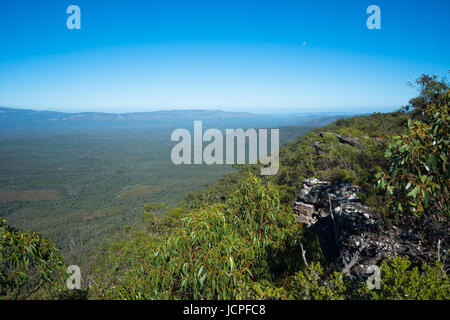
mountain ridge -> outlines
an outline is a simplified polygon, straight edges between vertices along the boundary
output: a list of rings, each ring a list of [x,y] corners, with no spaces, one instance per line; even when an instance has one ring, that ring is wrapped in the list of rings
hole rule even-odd
[[[268,115],[261,115],[248,112],[233,112],[223,111],[218,109],[214,110],[193,109],[185,110],[163,110],[155,111],[133,112],[120,113],[100,112],[67,112],[51,111],[45,110],[41,111],[30,109],[21,109],[4,107],[0,107],[0,121],[5,119],[9,116],[24,116],[31,117],[35,120],[47,121],[62,120],[76,120],[78,119],[99,121],[104,120],[153,120],[186,118],[187,117],[202,119],[238,118],[268,118]]]

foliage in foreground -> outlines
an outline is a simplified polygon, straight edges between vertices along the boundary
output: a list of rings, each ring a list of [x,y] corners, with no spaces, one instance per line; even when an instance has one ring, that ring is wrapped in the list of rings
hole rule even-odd
[[[450,299],[450,282],[442,265],[437,262],[433,265],[412,266],[411,261],[406,257],[394,257],[394,258],[383,261],[380,268],[380,289],[369,289],[365,280],[361,279],[356,279],[352,281],[339,272],[325,272],[319,263],[312,263],[305,269],[288,278],[283,287],[276,287],[271,283],[265,282],[261,283],[255,282],[242,288],[239,297],[243,299],[255,299],[259,300],[274,299],[332,300],[353,299],[394,300],[429,300]]]
[[[20,230],[7,225],[6,221],[0,218],[0,299],[4,298],[9,299],[25,299],[31,296],[37,292],[42,288],[50,284],[58,278],[63,264],[62,258],[53,242],[44,238],[37,233],[32,233]]]
[[[151,227],[144,232],[137,231],[132,240],[112,248],[107,261],[111,268],[107,274],[102,268],[101,280],[105,285],[93,288],[95,298],[134,299],[321,299],[446,299],[450,297],[448,277],[441,264],[413,266],[407,257],[384,261],[381,267],[381,290],[369,290],[364,279],[352,279],[341,273],[330,270],[321,264],[320,248],[314,239],[307,240],[307,235],[301,225],[295,221],[293,212],[281,205],[276,186],[263,184],[259,178],[250,175],[231,196],[222,204],[211,205],[201,210],[194,210],[183,216],[181,225],[166,233],[155,236],[151,231],[164,229],[152,220]],[[301,254],[302,241],[308,253],[306,265]]]
[[[138,299],[233,299],[237,297],[238,288],[254,279],[265,279],[270,282],[289,271],[286,267],[300,268],[302,264],[296,243],[301,234],[301,227],[295,221],[295,217],[291,210],[280,205],[277,189],[270,185],[263,185],[258,177],[251,175],[228,199],[225,204],[212,205],[200,210],[193,210],[182,218],[180,226],[171,230],[168,236],[156,236],[152,233],[142,233],[133,240],[113,249],[108,260],[114,274],[109,274],[111,287],[102,289],[98,293],[101,297],[114,298]]]
[[[399,212],[408,211],[417,216],[423,214],[432,214],[440,218],[448,218],[450,214],[450,191],[449,182],[450,172],[449,168],[450,148],[450,129],[449,125],[450,119],[449,111],[450,95],[450,89],[439,95],[436,101],[421,108],[421,120],[415,120],[409,119],[407,131],[403,135],[394,136],[385,153],[391,164],[387,171],[382,171],[377,175],[379,188],[386,190],[386,195],[393,212]]]
[[[278,176],[261,179],[252,174],[253,166],[247,166],[245,174],[237,173],[221,180],[224,185],[217,185],[212,189],[188,196],[194,205],[170,210],[167,215],[161,218],[162,204],[151,204],[146,207],[141,226],[126,228],[126,240],[112,246],[95,273],[95,285],[80,298],[134,299],[450,299],[450,283],[444,266],[437,262],[419,264],[403,256],[383,261],[381,265],[381,288],[369,290],[364,279],[351,278],[329,267],[324,261],[317,238],[297,222],[290,206],[301,181],[305,178],[313,176],[335,182],[348,181],[369,188],[375,183],[376,166],[382,167],[379,186],[387,191],[381,202],[396,205],[390,209],[402,216],[407,210],[417,215],[438,213],[444,222],[448,221],[448,113],[449,91],[435,93],[446,88],[425,77],[424,83],[431,83],[411,104],[416,108],[410,115],[400,112],[343,119],[321,130],[313,131],[280,150],[282,165]],[[61,262],[53,245],[35,234],[21,233],[0,220],[0,244],[1,296],[25,298],[53,279]],[[341,144],[330,131],[343,136],[359,139],[357,144]],[[412,117],[405,132],[401,130],[408,116]],[[77,298],[72,293],[59,298]],[[395,135],[385,152],[390,135]]]

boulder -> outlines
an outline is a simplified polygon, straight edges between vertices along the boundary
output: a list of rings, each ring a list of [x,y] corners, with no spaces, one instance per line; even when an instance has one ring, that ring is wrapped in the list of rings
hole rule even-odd
[[[297,221],[306,224],[307,228],[314,231],[318,236],[321,248],[327,261],[338,270],[361,277],[366,278],[374,271],[368,272],[368,267],[372,265],[379,265],[384,259],[398,255],[411,254],[416,255],[420,254],[421,249],[419,245],[413,243],[409,240],[405,240],[404,231],[396,227],[386,230],[379,213],[363,203],[358,195],[362,190],[357,186],[347,183],[332,184],[328,181],[321,181],[315,178],[304,180],[293,209],[297,211]]]
[[[343,144],[348,144],[352,146],[355,146],[359,144],[360,143],[360,139],[358,137],[344,136],[341,135],[333,132],[320,132],[320,136],[322,137],[325,135],[332,135],[338,138],[339,142]]]

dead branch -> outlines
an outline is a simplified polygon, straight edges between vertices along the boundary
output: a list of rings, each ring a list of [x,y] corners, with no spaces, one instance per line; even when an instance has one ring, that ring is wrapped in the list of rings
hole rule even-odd
[[[441,239],[439,239],[437,245],[437,258],[438,262],[441,262],[440,257],[440,251]]]
[[[365,238],[361,237],[360,244],[358,249],[353,256],[350,262],[346,265],[344,267],[342,270],[343,273],[348,274],[349,274],[350,269],[357,263],[359,256],[362,251],[366,246],[365,242],[364,244],[364,239]]]
[[[303,247],[301,242],[300,244],[302,253],[302,257],[304,262],[307,267],[309,267],[309,266],[306,259],[306,252]]]

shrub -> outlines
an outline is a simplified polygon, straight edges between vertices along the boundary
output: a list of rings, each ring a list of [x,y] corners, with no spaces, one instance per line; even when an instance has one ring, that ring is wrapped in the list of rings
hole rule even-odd
[[[194,210],[182,217],[180,225],[172,229],[170,234],[156,236],[152,233],[139,233],[137,237],[120,246],[113,247],[109,256],[109,263],[112,267],[111,274],[105,275],[109,288],[97,290],[97,296],[127,299],[232,299],[237,297],[241,286],[255,280],[264,280],[271,281],[276,275],[285,273],[283,258],[290,262],[285,265],[301,265],[301,259],[293,259],[296,253],[296,239],[301,235],[300,228],[291,209],[281,206],[277,189],[270,185],[266,185],[250,173],[248,178],[230,195],[224,204],[217,204]],[[155,219],[147,219],[155,229]]]
[[[444,270],[442,265],[436,261],[435,264],[423,264],[420,269],[418,266],[412,267],[411,261],[406,257],[396,257],[391,259],[383,261],[381,265],[381,286],[380,290],[367,290],[369,299],[380,299],[384,300],[388,299],[431,300],[443,299],[448,300],[450,297],[450,281]]]
[[[328,275],[324,273],[323,269],[319,263],[311,263],[307,269],[299,272],[292,277],[290,282],[288,285],[288,290],[292,299],[313,300],[322,300],[326,299],[335,300],[341,300],[346,298],[345,294],[346,292],[346,285],[341,274],[337,272],[333,272]]]
[[[63,265],[62,259],[53,242],[46,239],[37,233],[32,233],[20,230],[7,225],[6,221],[0,218],[0,298],[13,299],[26,299],[46,285],[57,279]]]
[[[449,121],[450,119],[448,107],[450,100],[450,89],[441,94],[438,101],[422,108],[423,120],[415,120],[409,119],[407,132],[398,136],[394,136],[386,151],[385,155],[391,162],[388,170],[379,172],[377,176],[378,180],[377,187],[385,191],[394,212],[401,212],[407,210],[418,216],[424,213],[435,214],[448,218],[449,212],[449,159],[450,155],[449,151],[450,135]]]

